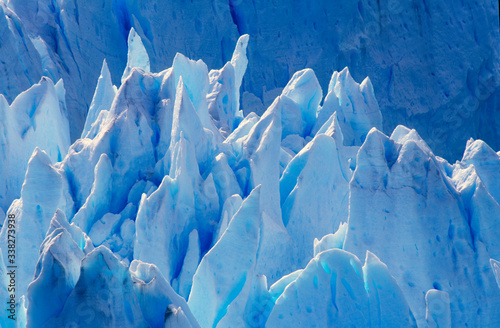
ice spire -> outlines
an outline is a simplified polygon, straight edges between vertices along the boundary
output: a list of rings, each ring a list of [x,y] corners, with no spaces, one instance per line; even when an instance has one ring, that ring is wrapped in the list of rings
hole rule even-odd
[[[283,221],[292,240],[292,261],[294,270],[305,266],[313,255],[313,249],[309,246],[314,239],[323,237],[326,232],[332,232],[343,222],[347,221],[348,213],[349,183],[342,170],[341,158],[334,140],[326,135],[322,134],[314,138],[287,166],[280,181],[280,187],[283,217]],[[317,194],[318,196],[311,199],[310,194]],[[324,172],[318,176],[317,172]]]
[[[316,121],[317,112],[319,108],[319,105],[323,96],[323,93],[315,74],[313,70],[309,69],[305,69],[295,73],[292,78],[288,83],[282,93],[282,95],[286,96],[291,99],[299,105],[302,119],[305,123],[304,129],[301,134],[304,137],[309,135]]]
[[[123,83],[125,79],[129,76],[133,68],[140,68],[147,72],[150,72],[150,62],[148,54],[140,37],[137,33],[133,27],[132,27],[129,33],[128,40],[127,39],[128,44],[127,65],[123,74],[121,81]]]
[[[59,227],[50,232],[46,237],[40,249],[40,255],[35,273],[34,281],[29,285],[27,295],[28,300],[27,327],[31,328],[42,327],[51,318],[58,315],[63,308],[64,303],[74,287],[80,275],[80,261],[84,258],[85,254],[83,250],[68,230],[64,226],[71,228],[67,222],[64,213],[58,210],[52,220],[54,226],[59,224]],[[73,226],[74,229],[79,229]]]
[[[108,111],[111,107],[112,103],[117,91],[115,86],[113,86],[110,73],[108,67],[106,60],[104,60],[101,71],[91,105],[90,106],[84,128],[81,137],[84,138],[89,136],[89,133],[93,124],[96,122],[103,111]]]
[[[368,77],[360,84],[354,81],[347,67],[340,72],[334,72],[329,83],[328,93],[323,106],[318,114],[319,123],[322,124],[333,112],[337,112],[337,117],[344,135],[344,144],[347,146],[361,146],[371,128],[374,127],[382,131],[382,116],[376,99],[374,95],[372,83]],[[317,125],[313,130],[314,132],[320,127]]]
[[[247,48],[250,36],[246,34],[239,37],[231,61],[232,66],[234,67],[235,75],[235,89],[239,92],[244,74],[245,74],[248,63],[247,52]],[[237,98],[239,102],[239,97],[237,97]]]
[[[52,217],[58,208],[63,210],[66,214],[70,214],[73,206],[65,174],[53,166],[48,155],[43,151],[36,148],[29,162],[24,184],[21,193],[21,199],[13,202],[8,211],[16,217],[16,243],[24,246],[17,249],[18,269],[17,273],[18,281],[16,288],[16,295],[20,296],[25,294],[29,283],[33,279],[33,274],[38,257],[38,250],[45,237],[45,233],[49,229]],[[0,248],[2,249],[4,258],[7,258],[7,240],[9,232],[8,225],[4,225],[0,233]]]
[[[203,327],[215,327],[224,316],[231,314],[231,307],[244,307],[249,294],[259,246],[261,218],[262,214],[260,185],[247,197],[229,224],[228,228],[216,244],[203,258],[194,276],[192,289],[188,303],[194,314]],[[241,321],[238,326],[244,326]],[[221,274],[213,274],[218,271]]]

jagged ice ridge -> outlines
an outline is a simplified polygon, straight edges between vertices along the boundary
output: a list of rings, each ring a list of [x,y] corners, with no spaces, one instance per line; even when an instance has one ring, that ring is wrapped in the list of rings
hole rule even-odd
[[[257,327],[353,326],[364,327],[492,327],[500,325],[500,188],[498,182],[500,155],[479,139],[468,141],[462,160],[452,164],[434,154],[416,131],[399,125],[389,137],[381,132],[383,120],[369,77],[357,84],[347,68],[332,75],[326,97],[312,69],[297,72],[260,118],[255,112],[245,116],[240,108],[240,89],[247,65],[248,34],[239,38],[232,57],[221,69],[209,71],[205,63],[177,54],[170,69],[150,74],[149,57],[140,36],[132,29],[128,39],[128,62],[119,88],[114,86],[105,60],[82,135],[70,147],[69,128],[62,80],[55,84],[47,77],[17,97],[11,105],[0,97],[3,132],[2,165],[2,217],[11,212],[17,219],[18,284],[17,291],[18,327],[56,327],[76,325],[82,327]],[[6,291],[7,224],[0,231],[0,291]],[[1,315],[1,327],[15,327],[14,323]],[[15,157],[11,145],[17,145]]]
[[[9,103],[45,75],[55,82],[62,78],[65,84],[71,143],[81,136],[102,62],[106,59],[113,83],[119,85],[127,64],[127,41],[132,29],[141,37],[142,44],[149,54],[149,67],[156,72],[170,66],[178,51],[192,58],[202,58],[210,69],[222,67],[229,59],[239,35],[250,34],[253,40],[247,50],[251,60],[241,86],[241,109],[247,114],[252,111],[261,115],[283,89],[294,73],[306,67],[313,69],[325,91],[333,71],[349,67],[354,78],[360,81],[369,75],[373,83],[384,119],[382,131],[389,135],[399,123],[415,129],[437,154],[450,161],[461,159],[463,146],[470,137],[482,139],[494,149],[500,149],[500,121],[498,111],[500,100],[500,35],[498,2],[494,0],[431,1],[365,0],[354,1],[336,0],[299,1],[291,0],[270,1],[212,0],[182,1],[130,0],[0,0],[0,28],[2,35],[0,46],[0,90]]]

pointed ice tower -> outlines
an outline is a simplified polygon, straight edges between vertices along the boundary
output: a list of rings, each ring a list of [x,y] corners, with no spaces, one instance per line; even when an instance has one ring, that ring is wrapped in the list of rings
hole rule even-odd
[[[288,270],[290,264],[291,240],[283,223],[281,214],[279,188],[281,143],[281,131],[282,133],[280,99],[278,97],[260,119],[249,131],[248,136],[244,139],[236,173],[245,195],[257,186],[261,185],[263,220],[262,218],[259,260],[257,264],[257,273],[266,275],[270,282],[274,282]]]
[[[294,101],[298,106],[300,115],[294,119],[299,119],[305,123],[302,129],[298,134],[304,137],[309,136],[316,122],[316,118],[320,103],[323,96],[323,93],[314,71],[310,69],[305,69],[294,74],[282,92],[282,96],[285,96]],[[285,127],[290,124],[289,120],[283,120],[283,126]]]
[[[172,126],[170,144],[171,151],[179,141],[181,134],[194,146],[196,155],[196,161],[200,167],[200,171],[204,172],[206,168],[213,158],[215,149],[215,142],[212,131],[205,127],[199,113],[197,113],[196,108],[189,95],[189,91],[185,83],[184,77],[181,76],[177,85],[177,90],[175,96],[175,101]],[[203,102],[199,98],[197,102]]]
[[[372,84],[368,76],[360,85],[354,81],[347,67],[340,72],[334,72],[331,78],[328,89],[328,93],[322,108],[318,114],[318,121],[313,131],[317,131],[333,112],[337,112],[337,117],[344,135],[344,144],[347,146],[361,146],[371,128],[374,127],[380,130],[382,129],[382,116],[376,99],[374,93]]]
[[[66,176],[61,170],[53,166],[48,155],[44,152],[36,148],[29,162],[24,184],[21,193],[21,198],[13,202],[7,212],[16,215],[16,243],[23,246],[17,248],[18,267],[16,293],[19,297],[26,294],[27,287],[33,277],[38,256],[38,251],[50,226],[51,220],[57,209],[61,209],[68,216],[72,214],[73,204]],[[7,246],[8,225],[4,225],[0,233],[0,249],[2,249],[4,258],[7,258]]]
[[[210,247],[219,213],[217,193],[211,173],[204,181],[200,175],[193,144],[184,135],[181,130],[179,141],[173,146],[170,173],[164,177],[158,189],[149,196],[143,194],[139,207],[136,222],[136,239],[134,251],[134,259],[155,263],[167,280],[171,282],[180,275],[182,271],[194,270],[198,264],[198,259],[194,259]],[[199,237],[199,243],[195,242],[191,233],[195,228]],[[181,276],[179,282],[185,279]]]
[[[338,147],[334,139],[324,134],[319,134],[295,156],[286,168],[280,180],[280,191],[282,207],[283,222],[292,239],[293,251],[292,256],[293,270],[304,267],[313,255],[313,249],[312,245],[315,238],[320,238],[328,233],[333,233],[340,223],[348,221],[349,181],[345,178],[350,175],[343,172],[347,169],[342,163],[343,157],[339,154],[344,146]]]
[[[225,65],[222,69],[209,71],[209,89],[207,97],[208,106],[208,110],[213,119],[217,122],[217,126],[223,134],[227,136],[234,129],[236,124],[243,119],[243,114],[239,107],[240,93],[240,89],[243,77],[245,73],[248,62],[246,55],[246,50],[248,43],[249,35],[242,35],[237,42],[233,55],[232,60]]]
[[[133,27],[130,30],[127,42],[128,44],[127,65],[122,76],[121,80],[122,84],[130,74],[133,68],[141,68],[146,72],[150,72],[150,62],[148,54],[140,37],[137,33]]]
[[[94,181],[91,192],[86,201],[71,220],[86,233],[89,233],[94,223],[103,217],[103,215],[109,212],[111,200],[112,176],[113,168],[110,160],[107,154],[102,154],[95,168]]]
[[[45,151],[53,163],[60,161],[66,156],[70,143],[69,128],[64,101],[64,87],[61,81],[56,85],[49,79],[44,77],[36,84],[18,96],[9,107],[4,97],[0,95],[0,126],[1,130],[0,141],[2,145],[0,156],[2,163],[0,170],[0,205],[5,211],[15,198],[19,198],[24,177],[33,150],[37,147]]]
[[[189,243],[189,233],[196,228],[195,203],[194,195],[195,181],[200,179],[192,145],[182,137],[176,145],[175,156],[175,167],[173,167],[172,178],[166,174],[157,190],[148,197],[143,193],[138,211],[136,222],[136,238],[134,250],[134,259],[155,264],[169,283],[178,276],[181,270]]]
[[[260,242],[260,235],[262,215],[261,200],[261,187],[257,186],[244,201],[220,239],[203,258],[193,279],[193,285],[188,303],[194,314],[203,327],[214,327],[227,318],[231,319],[224,326],[228,323],[242,327],[246,326],[241,315],[248,299],[254,274],[256,268],[257,254]]]
[[[27,321],[27,328],[43,327],[49,319],[58,315],[61,311],[67,298],[73,289],[80,276],[80,262],[88,252],[90,252],[93,248],[89,239],[88,241],[90,245],[81,243],[82,239],[88,239],[78,227],[70,226],[63,212],[58,210],[52,219],[51,223],[51,227],[40,249],[40,255],[35,273],[33,282],[29,285],[27,293],[28,304]]]
[[[116,87],[112,84],[111,77],[106,60],[104,60],[101,71],[95,91],[92,102],[89,109],[86,120],[83,132],[82,133],[81,138],[87,137],[93,139],[99,130],[98,126],[93,127],[94,124],[100,125],[106,119],[117,91]],[[93,133],[90,131],[93,130]]]

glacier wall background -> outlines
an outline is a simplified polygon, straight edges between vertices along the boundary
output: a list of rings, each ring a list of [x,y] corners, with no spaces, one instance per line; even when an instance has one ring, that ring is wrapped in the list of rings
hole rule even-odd
[[[500,156],[483,141],[470,139],[461,160],[453,164],[436,155],[416,131],[398,124],[390,136],[381,132],[383,118],[369,77],[357,84],[347,68],[333,73],[325,93],[312,69],[299,70],[261,116],[240,110],[240,89],[247,65],[248,34],[239,38],[231,58],[222,68],[209,71],[206,64],[177,53],[170,68],[152,73],[145,44],[134,28],[129,31],[127,61],[119,88],[113,85],[106,60],[103,64],[81,138],[71,144],[63,79],[55,84],[46,76],[9,104],[0,96],[3,136],[2,205],[16,221],[16,322],[0,315],[1,327],[235,327],[331,326],[390,327],[497,327],[500,322],[499,245],[500,219]],[[4,219],[0,232],[0,296],[8,295],[7,265],[12,264],[9,243],[13,223]]]
[[[150,57],[152,70],[157,71],[170,66],[176,53],[181,52],[192,58],[203,58],[210,68],[220,68],[231,56],[234,44],[240,35],[247,33],[253,38],[248,50],[250,63],[242,84],[242,107],[245,113],[252,111],[262,114],[297,70],[313,68],[324,91],[333,72],[348,67],[356,81],[370,76],[384,119],[383,132],[390,133],[399,123],[416,129],[437,154],[451,160],[460,159],[466,139],[471,137],[483,139],[494,149],[500,149],[500,116],[498,112],[500,92],[498,1],[490,0],[453,2],[442,0],[429,2],[424,0],[403,2],[394,0],[331,1],[299,2],[294,1],[226,0],[181,1],[109,0],[73,1],[51,0],[2,0],[0,23],[3,35],[0,50],[1,91],[9,102],[45,75],[55,81],[63,78],[67,91],[66,99],[73,142],[81,134],[103,59],[107,59],[113,83],[118,84],[126,64],[127,38],[133,26],[142,39]]]

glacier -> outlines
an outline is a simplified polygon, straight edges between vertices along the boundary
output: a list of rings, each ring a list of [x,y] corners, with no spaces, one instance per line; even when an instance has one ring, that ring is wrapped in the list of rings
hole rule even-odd
[[[99,76],[101,64],[106,58],[113,84],[119,85],[128,61],[127,51],[129,32],[134,29],[148,55],[151,69],[157,72],[171,65],[176,53],[180,52],[191,58],[203,59],[211,70],[217,70],[230,60],[234,45],[242,34],[249,34],[254,37],[247,50],[250,59],[247,75],[242,79],[241,101],[245,112],[255,111],[260,116],[281,92],[295,72],[307,67],[313,69],[322,88],[326,90],[333,72],[349,67],[354,78],[360,82],[368,75],[372,80],[384,118],[382,131],[389,135],[399,123],[415,129],[439,156],[454,161],[461,158],[464,143],[471,137],[484,140],[495,149],[499,149],[498,106],[500,92],[498,2],[493,0],[464,0],[457,4],[446,0],[401,2],[395,0],[317,1],[313,4],[286,0],[278,1],[202,0],[196,2],[144,0],[1,0],[0,24],[3,36],[0,48],[0,70],[10,78],[0,80],[0,91],[10,103],[15,97],[45,76],[57,81],[62,78],[67,88],[66,98],[72,143],[80,136],[93,98],[95,81]]]
[[[500,189],[497,182],[500,171],[500,155],[482,140],[468,140],[461,160],[451,163],[434,153],[431,146],[413,129],[398,124],[389,136],[383,132],[386,118],[370,76],[357,83],[348,67],[333,72],[325,93],[314,69],[306,68],[295,72],[262,113],[245,113],[244,76],[251,67],[253,36],[245,34],[232,44],[234,51],[222,68],[212,69],[204,62],[176,53],[170,67],[156,72],[151,28],[130,29],[123,49],[128,59],[117,82],[113,77],[110,58],[99,58],[100,74],[95,76],[92,101],[79,138],[72,141],[70,123],[75,123],[66,100],[65,74],[55,85],[51,77],[43,77],[9,103],[0,96],[3,129],[1,173],[0,293],[9,296],[9,215],[16,217],[16,322],[0,314],[0,327],[325,327],[346,326],[371,327],[493,327],[500,326]],[[137,26],[146,26],[147,18],[125,11],[141,3],[120,3],[121,15],[130,14]],[[8,5],[31,14],[33,4],[11,1]],[[235,3],[231,13],[245,30],[245,18],[239,16],[241,3]],[[47,37],[55,27],[61,38],[60,24],[69,18],[64,15],[56,25],[46,25]],[[56,10],[39,0],[39,11]],[[36,19],[30,29],[42,28]]]

